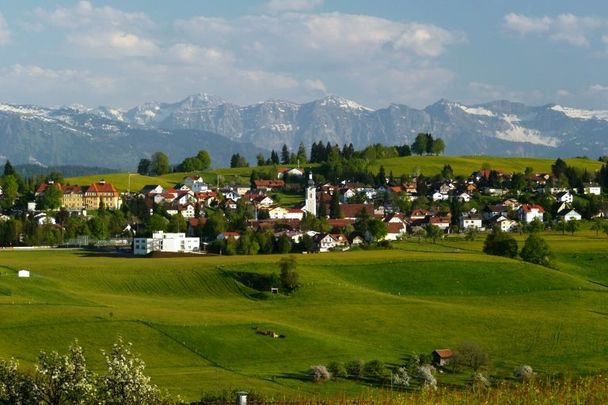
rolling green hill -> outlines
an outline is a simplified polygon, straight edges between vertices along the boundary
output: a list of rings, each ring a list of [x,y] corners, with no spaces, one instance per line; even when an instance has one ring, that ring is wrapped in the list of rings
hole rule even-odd
[[[387,174],[392,171],[395,176],[422,173],[428,176],[439,173],[444,165],[448,164],[452,167],[454,174],[466,176],[477,170],[481,169],[483,164],[488,164],[493,169],[509,172],[523,172],[528,167],[532,167],[535,172],[551,172],[551,166],[555,160],[539,158],[518,158],[483,156],[412,156],[395,158],[381,159],[371,164],[369,168],[375,174],[382,164]],[[113,173],[111,174],[82,176],[65,179],[71,184],[90,184],[102,178],[112,183],[121,191],[127,191],[130,175],[131,177],[131,190],[138,190],[147,184],[159,184],[165,187],[171,186],[182,181],[183,178],[192,173],[173,173],[156,177],[124,173]],[[265,166],[260,168],[255,167],[239,168],[223,168],[201,173],[205,180],[213,184],[218,180],[218,175],[222,182],[247,184],[253,168],[263,172],[274,172],[275,168],[271,166]],[[602,163],[594,160],[579,158],[566,159],[568,165],[594,172],[601,168]],[[314,168],[318,165],[311,164],[306,166]]]
[[[0,251],[0,358],[15,357],[26,367],[31,367],[40,349],[65,351],[75,337],[82,344],[93,367],[102,367],[100,348],[108,348],[118,335],[134,343],[134,349],[144,358],[154,382],[188,399],[199,399],[202,392],[233,388],[261,391],[279,396],[354,394],[366,391],[367,385],[344,380],[318,385],[300,379],[310,365],[355,359],[380,359],[389,364],[398,364],[409,352],[429,352],[438,347],[454,347],[466,340],[478,342],[492,356],[494,376],[508,376],[515,366],[526,362],[542,373],[583,373],[608,369],[608,324],[605,319],[608,312],[608,268],[604,265],[608,240],[585,230],[572,236],[546,235],[556,254],[556,270],[480,253],[481,241],[469,242],[455,238],[434,245],[413,240],[397,243],[394,249],[297,256],[301,287],[293,296],[275,296],[254,290],[240,283],[242,273],[268,274],[278,271],[279,256],[228,257],[134,258],[72,250],[58,251]],[[256,327],[286,335],[284,340],[255,334]],[[19,267],[32,270],[31,279],[16,278]],[[439,376],[440,381],[454,382],[454,376]]]

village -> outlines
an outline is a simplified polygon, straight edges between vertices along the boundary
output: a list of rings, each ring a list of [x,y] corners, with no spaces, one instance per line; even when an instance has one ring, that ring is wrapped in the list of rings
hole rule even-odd
[[[574,232],[578,227],[567,223],[604,216],[606,209],[601,198],[602,190],[599,184],[589,181],[578,187],[563,187],[565,182],[553,173],[505,173],[496,170],[482,169],[466,177],[451,176],[451,168],[445,166],[442,175],[432,177],[416,176],[395,178],[380,171],[380,181],[375,184],[367,184],[345,180],[316,182],[312,171],[297,167],[277,167],[272,178],[251,178],[250,184],[209,185],[201,175],[188,175],[174,187],[166,188],[158,184],[150,184],[135,192],[120,192],[111,184],[102,180],[88,186],[66,185],[50,180],[37,186],[34,201],[28,203],[26,217],[34,221],[37,227],[56,229],[63,237],[66,218],[79,217],[81,221],[113,213],[124,213],[115,223],[113,229],[104,232],[105,245],[132,246],[134,255],[145,255],[155,251],[193,253],[240,254],[303,252],[308,253],[344,250],[371,245],[387,246],[390,242],[410,237],[437,240],[449,234],[461,234],[472,238],[476,233],[498,229],[503,232],[521,232],[530,227],[555,228]],[[82,243],[101,238],[86,228],[82,235],[72,232],[71,239],[56,240],[56,245]],[[58,208],[53,209],[39,209],[50,195],[56,195]],[[280,204],[286,195],[300,198],[300,203]],[[5,223],[11,219],[9,208],[0,218]]]

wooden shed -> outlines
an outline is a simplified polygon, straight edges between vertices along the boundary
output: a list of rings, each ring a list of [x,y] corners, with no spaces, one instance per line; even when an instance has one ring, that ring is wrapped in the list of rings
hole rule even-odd
[[[432,360],[433,364],[440,366],[444,366],[448,364],[452,358],[453,357],[453,353],[451,349],[437,349],[432,352]]]

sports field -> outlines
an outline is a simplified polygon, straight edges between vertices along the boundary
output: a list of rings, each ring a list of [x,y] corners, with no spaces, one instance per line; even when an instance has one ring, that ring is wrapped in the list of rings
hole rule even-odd
[[[65,351],[75,337],[83,346],[94,369],[102,365],[101,347],[107,349],[119,335],[134,343],[134,349],[145,360],[154,382],[193,401],[205,392],[236,388],[259,391],[278,396],[357,394],[369,389],[366,384],[343,380],[318,385],[301,379],[310,365],[357,359],[380,359],[390,365],[399,363],[407,354],[454,346],[464,341],[475,341],[490,354],[493,366],[489,374],[508,377],[515,366],[525,363],[542,373],[582,374],[608,369],[608,238],[584,230],[573,235],[544,234],[556,254],[556,270],[480,253],[482,241],[469,242],[456,238],[433,244],[416,240],[397,243],[393,250],[363,251],[297,256],[301,287],[293,296],[273,295],[253,290],[239,282],[243,273],[269,274],[277,270],[280,256],[148,258],[133,258],[75,250],[53,251],[0,251],[0,358],[17,357],[25,368],[32,366],[40,349]],[[285,335],[285,339],[275,339],[255,333],[256,327]],[[458,375],[439,375],[439,382],[460,383]],[[30,269],[33,277],[19,280],[15,273],[20,268]]]

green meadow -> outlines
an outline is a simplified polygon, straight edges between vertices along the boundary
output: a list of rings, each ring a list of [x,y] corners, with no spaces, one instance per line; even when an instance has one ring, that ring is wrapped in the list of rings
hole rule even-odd
[[[32,368],[40,349],[65,351],[75,337],[80,341],[93,368],[102,369],[101,349],[108,349],[118,336],[134,343],[134,350],[146,361],[147,371],[155,383],[188,400],[198,400],[204,392],[235,388],[259,391],[276,398],[311,396],[361,395],[372,389],[367,383],[339,380],[317,385],[302,378],[310,365],[338,361],[379,359],[390,365],[398,365],[410,352],[428,353],[437,348],[454,348],[464,341],[475,341],[489,353],[492,363],[491,376],[508,377],[516,366],[526,363],[542,374],[582,375],[608,369],[608,237],[582,230],[574,235],[544,234],[556,254],[553,269],[481,254],[482,238],[472,242],[453,237],[434,244],[414,239],[397,243],[392,250],[357,251],[297,256],[301,288],[292,296],[274,295],[249,288],[240,282],[242,273],[268,274],[278,271],[278,256],[134,258],[76,250],[28,251],[0,251],[0,358],[16,357],[24,368]],[[460,384],[469,375],[439,375],[439,383]],[[257,328],[283,334],[285,339],[275,339],[255,333]],[[32,278],[18,279],[15,272],[22,267],[31,270]],[[516,235],[521,245],[525,235]]]
[[[493,169],[505,172],[524,172],[527,167],[532,167],[535,172],[550,172],[555,159],[531,158],[520,158],[485,156],[411,156],[395,158],[380,159],[369,165],[369,170],[376,174],[382,164],[387,174],[392,171],[395,176],[404,175],[413,175],[417,173],[432,175],[440,172],[444,165],[449,164],[452,168],[455,175],[467,176],[487,164]],[[166,188],[182,181],[185,176],[192,174],[202,175],[206,181],[212,184],[217,182],[239,184],[248,184],[252,169],[267,173],[276,173],[276,166],[262,166],[264,167],[224,168],[207,171],[200,173],[172,173],[158,177],[144,176],[134,173],[115,173],[67,178],[66,181],[72,184],[86,185],[97,181],[102,178],[116,186],[119,191],[127,191],[130,177],[131,191],[137,191],[147,184],[159,184]],[[602,162],[581,158],[566,159],[567,165],[594,172],[601,168]],[[310,164],[304,167],[315,169],[318,165]]]

